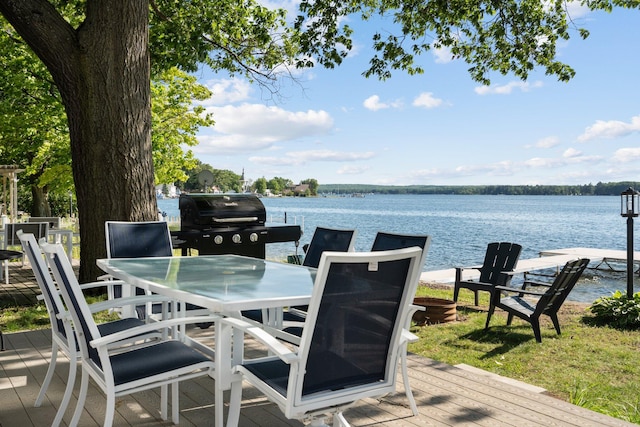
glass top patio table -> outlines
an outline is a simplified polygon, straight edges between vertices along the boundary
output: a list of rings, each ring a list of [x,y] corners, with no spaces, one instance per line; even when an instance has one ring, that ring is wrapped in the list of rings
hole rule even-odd
[[[103,270],[116,278],[138,287],[186,302],[205,307],[212,311],[222,313],[253,309],[270,308],[308,304],[316,274],[316,269],[278,262],[235,255],[208,255],[206,256],[101,259],[96,264]]]

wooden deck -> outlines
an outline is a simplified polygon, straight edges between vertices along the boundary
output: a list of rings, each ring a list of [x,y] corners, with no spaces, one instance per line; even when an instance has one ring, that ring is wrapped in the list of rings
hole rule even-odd
[[[549,396],[535,388],[481,371],[464,367],[455,367],[415,355],[409,355],[410,380],[420,412],[419,417],[413,417],[407,405],[401,382],[397,394],[378,400],[370,399],[359,403],[344,414],[352,426],[470,426],[628,426],[632,424],[596,413]],[[6,349],[0,353],[0,427],[38,427],[48,425],[53,420],[64,390],[69,363],[66,358],[60,357],[54,378],[42,406],[38,408],[32,407],[50,360],[50,329],[4,334]],[[180,387],[181,426],[211,426],[213,422],[213,380],[208,377],[182,383]],[[159,420],[159,399],[157,391],[153,390],[118,399],[115,426],[166,426],[172,423]],[[303,423],[286,420],[276,406],[247,386],[243,398],[243,407],[240,426],[299,426]],[[29,267],[21,268],[19,264],[10,268],[12,286],[6,287],[3,283],[0,299],[18,302],[24,298],[32,300],[36,291]],[[88,401],[79,426],[101,426],[104,415],[104,396],[91,382]],[[213,328],[203,330],[191,329],[191,335],[205,341],[212,339]],[[68,423],[71,418],[79,385],[77,378],[73,398],[64,418],[64,423]]]

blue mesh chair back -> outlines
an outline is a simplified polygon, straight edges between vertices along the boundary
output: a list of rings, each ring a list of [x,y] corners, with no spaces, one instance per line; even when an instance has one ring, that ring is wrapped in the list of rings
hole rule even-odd
[[[55,285],[42,255],[36,239],[33,234],[19,231],[18,236],[22,243],[23,248],[30,262],[35,277],[43,296],[47,310],[48,310],[52,329],[52,332],[61,335],[66,341],[67,337],[67,333],[59,314],[66,311],[59,295],[55,290]]]
[[[303,265],[305,266],[317,268],[322,254],[325,251],[347,252],[352,250],[356,234],[355,230],[342,230],[317,227],[314,232],[313,236],[304,258]]]
[[[36,239],[36,241],[43,237],[47,237],[49,226],[48,222],[39,222],[35,223],[10,223],[5,225],[4,249],[10,246],[17,246],[21,245],[17,232],[21,231],[28,234],[33,234]]]
[[[306,322],[295,359],[288,364],[276,356],[247,361],[236,368],[244,378],[277,402],[288,418],[309,419],[328,413],[341,414],[342,410],[359,399],[384,395],[395,391],[397,360],[403,329],[403,316],[415,293],[420,269],[419,262],[422,255],[420,249],[414,247],[392,251],[366,252],[324,252],[320,261]],[[239,408],[240,394],[237,390],[242,388],[242,380],[232,385],[232,400],[229,413],[230,420],[235,420]]]
[[[112,258],[128,258],[149,257],[172,256],[173,254],[170,231],[167,223],[163,221],[145,222],[130,222],[108,221],[105,224],[105,229],[107,245],[107,257]]]
[[[385,380],[388,367],[386,357],[389,352],[395,324],[399,321],[400,307],[402,297],[409,272],[409,259],[380,263],[376,271],[370,271],[368,262],[358,263],[337,263],[331,264],[318,312],[306,366],[306,372],[302,395],[356,386],[365,383]],[[369,339],[364,348],[359,337],[365,330]]]
[[[428,235],[413,235],[401,234],[382,232],[378,232],[375,237],[370,251],[392,250],[411,247],[415,246],[420,247],[423,251],[423,257],[422,262],[423,264],[431,243],[431,237]]]
[[[167,222],[161,221],[138,222],[106,221],[105,226],[106,246],[108,258],[128,258],[172,256],[173,254],[170,231]],[[120,284],[113,287],[113,293],[112,297],[117,298],[121,296],[122,291]],[[141,319],[146,316],[143,305],[136,308]],[[135,292],[138,296],[144,294],[143,290],[137,288]],[[153,311],[157,313],[160,309],[160,305],[153,305]]]
[[[71,314],[76,330],[76,336],[82,354],[90,359],[99,366],[101,365],[97,350],[90,345],[89,341],[101,337],[95,325],[89,325],[86,320],[87,317],[91,318],[91,313],[84,298],[79,299],[82,295],[73,270],[66,257],[62,258],[60,252],[56,252],[51,255],[50,262],[56,275],[56,280],[63,293],[67,307]]]

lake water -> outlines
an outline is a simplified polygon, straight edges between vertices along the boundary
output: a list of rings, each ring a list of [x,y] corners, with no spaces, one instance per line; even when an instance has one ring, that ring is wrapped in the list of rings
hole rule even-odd
[[[423,270],[428,271],[481,264],[485,253],[487,243],[495,241],[510,241],[523,245],[522,259],[538,257],[539,251],[575,247],[585,247],[603,249],[626,250],[626,219],[620,216],[620,196],[520,196],[403,195],[366,195],[366,197],[268,198],[261,198],[266,208],[268,221],[282,222],[286,214],[287,222],[300,224],[304,231],[299,247],[310,241],[316,226],[357,229],[355,249],[362,252],[369,249],[377,231],[432,235],[432,241]],[[619,272],[588,270],[568,299],[590,303],[597,297],[609,295],[616,290],[626,291],[626,278],[625,265],[616,265]],[[267,245],[267,259],[283,259],[297,251],[293,243]],[[158,201],[159,209],[169,216],[179,217],[178,199],[164,199]]]

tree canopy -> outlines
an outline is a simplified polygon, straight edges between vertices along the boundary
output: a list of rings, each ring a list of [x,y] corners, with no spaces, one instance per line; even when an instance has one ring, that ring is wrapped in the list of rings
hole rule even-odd
[[[588,32],[573,25],[564,1],[515,0],[470,2],[462,0],[441,1],[391,0],[348,1],[302,0],[294,17],[288,17],[283,9],[267,7],[254,0],[230,2],[155,0],[104,1],[100,0],[0,0],[0,11],[48,70],[64,105],[69,129],[73,174],[77,196],[81,243],[81,280],[90,280],[98,274],[95,259],[104,256],[104,220],[150,220],[156,217],[152,137],[151,78],[175,67],[188,72],[205,65],[213,70],[244,75],[277,91],[278,76],[290,74],[291,69],[318,65],[330,68],[340,65],[353,47],[353,30],[344,18],[368,20],[379,16],[392,20],[395,32],[376,32],[371,41],[375,53],[363,75],[387,80],[398,69],[414,75],[425,71],[418,57],[431,49],[446,48],[455,57],[467,62],[471,78],[487,84],[492,72],[515,75],[525,80],[533,69],[540,68],[562,80],[570,79],[574,73],[573,68],[556,60],[556,44],[569,38],[572,31],[584,38]],[[586,0],[587,7],[607,10],[614,6],[638,7],[638,0]]]

